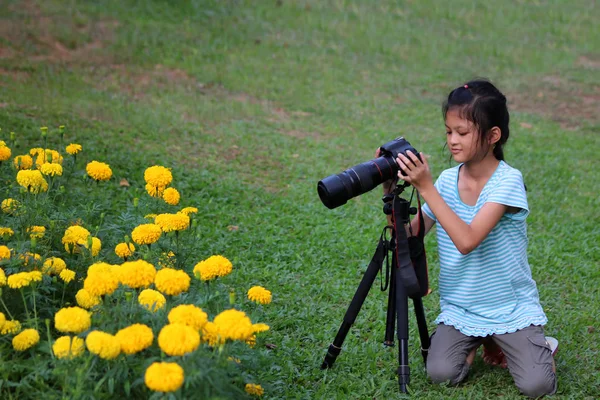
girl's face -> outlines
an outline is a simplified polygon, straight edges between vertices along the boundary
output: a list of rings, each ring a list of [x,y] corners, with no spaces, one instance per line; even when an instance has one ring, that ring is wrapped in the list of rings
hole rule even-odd
[[[445,120],[446,130],[447,145],[455,162],[460,163],[464,163],[472,160],[477,157],[481,150],[478,144],[478,130],[474,124],[470,121],[461,117],[458,110],[450,109],[446,114],[446,122]]]

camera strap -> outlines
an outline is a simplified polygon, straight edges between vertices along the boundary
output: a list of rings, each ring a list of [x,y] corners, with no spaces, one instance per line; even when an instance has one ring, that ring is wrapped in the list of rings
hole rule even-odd
[[[430,293],[428,275],[428,271],[425,247],[424,245],[425,227],[424,219],[421,204],[421,199],[418,191],[416,194],[418,206],[418,227],[417,234],[408,238],[410,253],[410,255],[416,276],[420,286],[420,296],[423,297]]]
[[[406,290],[407,294],[410,298],[416,298],[421,297],[421,289],[412,262],[409,242],[404,225],[405,218],[403,211],[408,215],[408,210],[403,210],[403,205],[395,198],[392,205],[393,219],[394,228],[396,241],[394,250],[395,254],[396,263],[395,267]],[[415,236],[411,236],[413,239]]]

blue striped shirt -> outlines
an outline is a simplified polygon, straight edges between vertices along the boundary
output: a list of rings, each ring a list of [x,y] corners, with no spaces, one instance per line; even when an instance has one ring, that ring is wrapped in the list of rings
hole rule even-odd
[[[461,165],[444,171],[434,185],[446,203],[468,225],[486,202],[502,204],[520,209],[517,213],[506,213],[479,246],[467,255],[461,254],[427,205],[423,205],[423,212],[437,222],[436,226],[440,266],[439,286],[441,313],[435,322],[453,326],[464,334],[470,336],[482,336],[515,332],[530,325],[544,325],[548,321],[540,304],[536,284],[532,277],[527,257],[527,232],[526,221],[529,211],[522,173],[501,161],[479,195],[476,205],[472,206],[463,203],[458,192],[458,173]]]

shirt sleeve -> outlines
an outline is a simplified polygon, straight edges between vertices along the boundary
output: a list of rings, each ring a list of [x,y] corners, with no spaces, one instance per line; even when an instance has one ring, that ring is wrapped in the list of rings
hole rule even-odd
[[[517,213],[506,213],[505,216],[515,220],[525,220],[529,213],[529,211],[525,187],[522,175],[519,170],[514,170],[502,177],[494,188],[490,192],[485,202],[492,202],[520,209]]]
[[[437,222],[437,219],[431,210],[427,203],[426,203],[424,204],[423,204],[421,209],[423,213],[436,222]],[[434,185],[436,189],[441,194],[442,179],[442,175],[440,175],[436,181]]]

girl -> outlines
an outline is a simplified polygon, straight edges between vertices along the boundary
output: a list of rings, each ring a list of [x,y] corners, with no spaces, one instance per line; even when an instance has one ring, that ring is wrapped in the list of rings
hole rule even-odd
[[[484,359],[488,364],[506,364],[516,384],[523,394],[534,398],[555,392],[557,386],[553,356],[558,341],[544,336],[543,327],[547,319],[540,304],[536,283],[532,278],[527,256],[526,218],[529,212],[522,174],[504,161],[503,147],[509,136],[509,116],[505,97],[491,82],[476,79],[452,91],[443,106],[447,143],[453,159],[460,165],[443,171],[434,185],[426,157],[421,153],[421,159],[407,151],[408,158],[400,153],[396,161],[405,175],[398,176],[415,187],[426,202],[423,209],[426,231],[436,224],[440,264],[439,286],[441,313],[436,320],[437,328],[432,336],[427,365],[427,373],[433,382],[457,384],[465,379],[478,347],[485,340]]]

